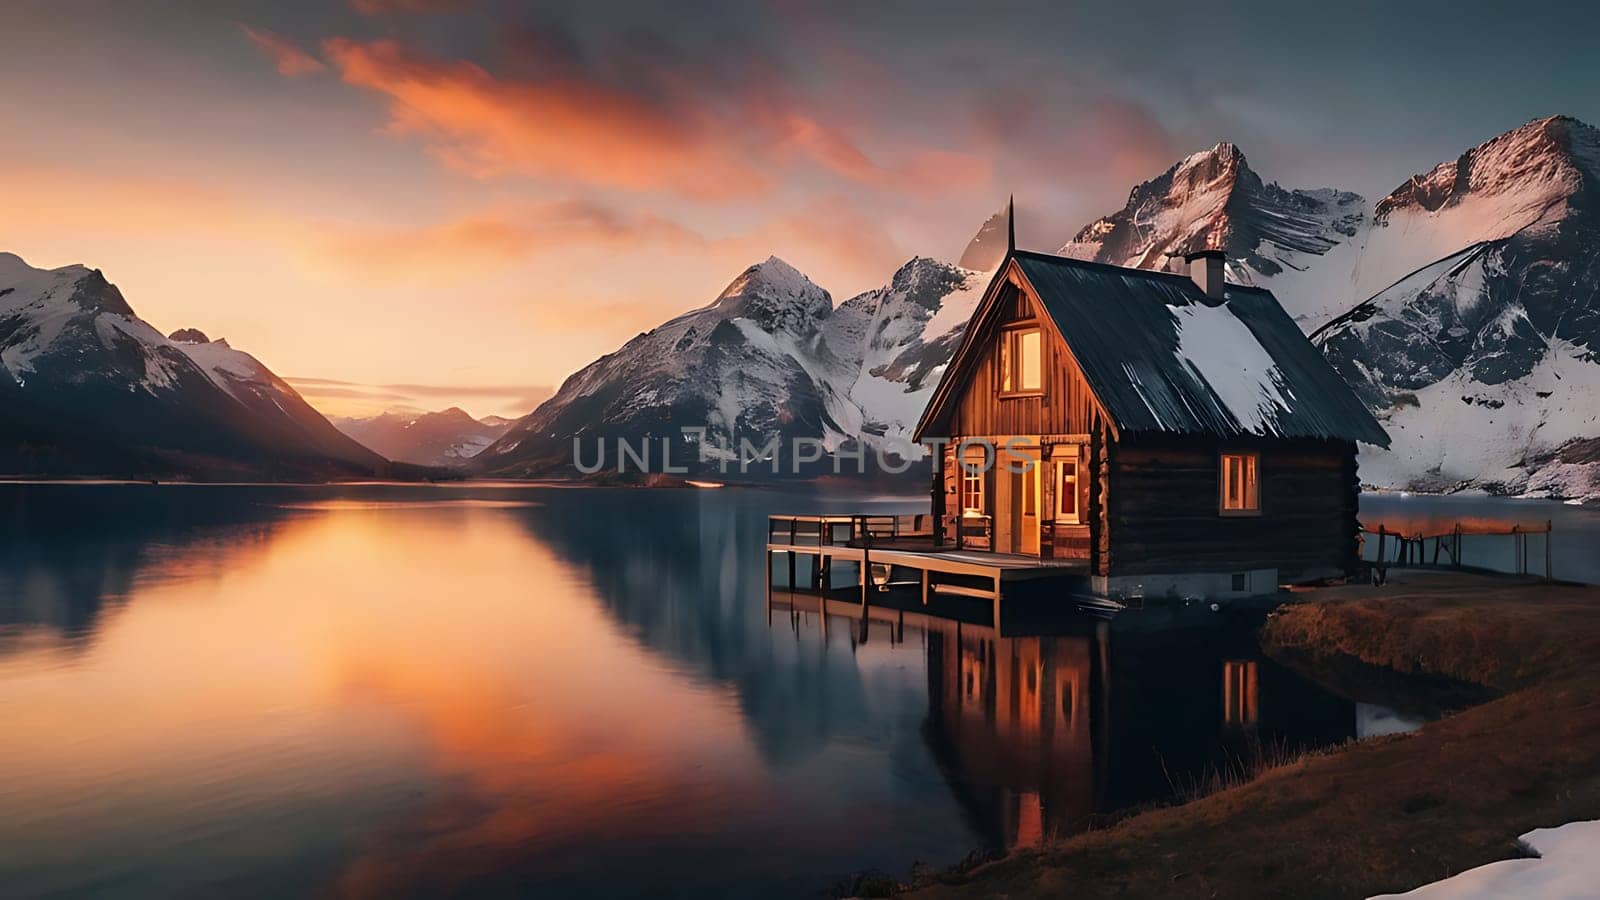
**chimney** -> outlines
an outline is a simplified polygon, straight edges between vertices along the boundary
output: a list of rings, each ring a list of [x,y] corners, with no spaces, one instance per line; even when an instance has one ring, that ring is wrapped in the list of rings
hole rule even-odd
[[[1211,250],[1207,249],[1189,253],[1184,257],[1189,266],[1188,274],[1205,293],[1208,298],[1221,301],[1224,296],[1224,272],[1225,254],[1220,250]]]

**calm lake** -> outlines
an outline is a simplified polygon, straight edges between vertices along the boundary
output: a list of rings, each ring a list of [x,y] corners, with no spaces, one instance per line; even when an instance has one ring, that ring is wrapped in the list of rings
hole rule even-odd
[[[1131,805],[1162,800],[1247,759],[1416,725],[1413,714],[1334,695],[1259,656],[1242,625],[1226,615],[1082,621],[1004,639],[981,627],[938,623],[860,632],[846,619],[766,607],[762,550],[768,512],[918,510],[926,501],[855,499],[758,490],[696,491],[459,486],[232,487],[0,485],[0,895],[10,897],[333,896],[814,896],[854,870],[954,864],[973,850],[1031,843]],[[1517,513],[1556,521],[1557,575],[1594,580],[1600,515],[1544,503]],[[1450,499],[1381,497],[1376,504],[1453,503]],[[1474,500],[1473,515],[1508,501]]]

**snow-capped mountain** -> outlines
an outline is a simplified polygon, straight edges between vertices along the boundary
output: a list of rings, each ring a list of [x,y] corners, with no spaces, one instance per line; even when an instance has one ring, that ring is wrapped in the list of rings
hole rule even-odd
[[[772,436],[818,438],[831,450],[848,441],[878,442],[907,439],[987,280],[981,275],[929,259],[912,259],[882,288],[856,296],[834,308],[829,294],[775,256],[742,272],[710,305],[685,314],[639,336],[570,377],[556,394],[474,459],[480,472],[524,474],[571,468],[574,437],[583,441],[591,463],[600,438],[679,437],[682,427],[704,429],[704,436],[674,449],[673,466],[712,457],[747,440],[759,448]]]
[[[678,445],[675,466],[699,457],[677,440],[682,427],[704,427],[709,442],[737,448],[741,438],[762,447],[771,434],[812,437],[853,432],[859,423],[846,398],[837,394],[810,350],[833,309],[829,294],[781,259],[773,257],[744,271],[711,304],[679,316],[637,337],[569,377],[556,394],[478,455],[476,462],[485,472],[525,474],[571,467],[574,438],[582,439],[593,453],[601,440],[649,436],[672,438]]]
[[[457,406],[442,411],[421,413],[402,411],[390,411],[375,416],[336,418],[330,420],[343,433],[391,460],[426,466],[452,467],[461,465],[476,455],[511,427],[514,420],[496,416],[475,419]]]
[[[0,252],[0,461],[8,473],[226,478],[284,478],[370,476],[384,470],[385,460],[344,436],[255,358],[188,328],[166,338],[135,314],[120,292],[99,271],[76,265],[47,270],[34,268],[14,254]]]
[[[1378,414],[1395,440],[1392,450],[1363,449],[1362,480],[1378,486],[1432,490],[1468,488],[1566,496],[1600,496],[1600,405],[1592,399],[1600,385],[1595,342],[1600,336],[1599,212],[1595,200],[1600,168],[1600,142],[1594,129],[1573,119],[1558,117],[1531,122],[1410,179],[1370,209],[1355,193],[1290,190],[1262,182],[1236,147],[1225,143],[1188,157],[1159,177],[1134,188],[1126,208],[1086,226],[1062,253],[1134,267],[1160,267],[1169,253],[1217,247],[1227,252],[1229,280],[1270,288]]]
[[[1353,281],[1358,292],[1375,283],[1382,288],[1314,336],[1327,357],[1381,415],[1394,442],[1391,452],[1362,455],[1364,481],[1429,490],[1474,487],[1513,493],[1573,497],[1600,497],[1600,131],[1573,119],[1556,117],[1530,123],[1469,150],[1456,160],[1415,176],[1377,204],[1372,227],[1365,236]]]
[[[1163,268],[1171,255],[1202,249],[1221,249],[1227,253],[1229,281],[1272,289],[1296,320],[1316,326],[1350,306],[1347,280],[1324,275],[1348,267],[1349,245],[1368,220],[1367,202],[1357,194],[1332,189],[1296,190],[1265,182],[1249,166],[1243,153],[1230,142],[1190,155],[1158,177],[1134,187],[1124,208],[1089,224],[1058,252],[1065,256],[1138,268]]]

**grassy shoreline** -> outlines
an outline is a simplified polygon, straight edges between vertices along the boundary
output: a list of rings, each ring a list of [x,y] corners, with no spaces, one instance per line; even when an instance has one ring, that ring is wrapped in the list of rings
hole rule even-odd
[[[1268,771],[1255,780],[1189,803],[1135,815],[1114,825],[958,873],[945,873],[915,887],[909,895],[932,898],[1070,896],[1079,897],[1359,897],[1406,890],[1494,860],[1526,855],[1515,838],[1534,828],[1600,817],[1600,589],[1511,578],[1443,573],[1408,573],[1384,588],[1341,586],[1301,592],[1263,626],[1262,645],[1272,656],[1313,664],[1357,663],[1470,683],[1497,695],[1494,699],[1428,725],[1415,734],[1368,740]]]

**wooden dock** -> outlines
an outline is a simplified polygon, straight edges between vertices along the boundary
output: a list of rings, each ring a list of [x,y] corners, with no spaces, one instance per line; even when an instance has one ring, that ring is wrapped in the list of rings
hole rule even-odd
[[[1412,519],[1392,518],[1362,527],[1363,541],[1376,540],[1376,559],[1365,562],[1380,572],[1392,567],[1403,568],[1444,567],[1456,569],[1489,569],[1467,563],[1463,537],[1507,537],[1512,542],[1514,575],[1532,574],[1529,535],[1541,535],[1545,581],[1553,580],[1552,522],[1517,522],[1489,519],[1447,520],[1425,517]],[[1431,560],[1427,551],[1430,541],[1432,545]]]
[[[770,515],[766,550],[768,600],[770,605],[773,588],[806,589],[825,597],[835,592],[835,563],[842,561],[850,567],[861,610],[868,610],[873,591],[887,591],[891,586],[917,588],[923,607],[935,596],[964,597],[985,601],[990,605],[992,626],[1000,632],[1001,606],[1008,585],[1059,578],[1068,591],[1082,589],[1088,574],[1087,560],[1054,560],[1028,556],[940,548],[934,541],[932,515],[882,516],[855,514],[851,515]],[[788,580],[782,585],[775,584],[775,557],[786,556]],[[805,557],[808,585],[801,585],[801,557]],[[897,572],[907,578],[896,580]]]

